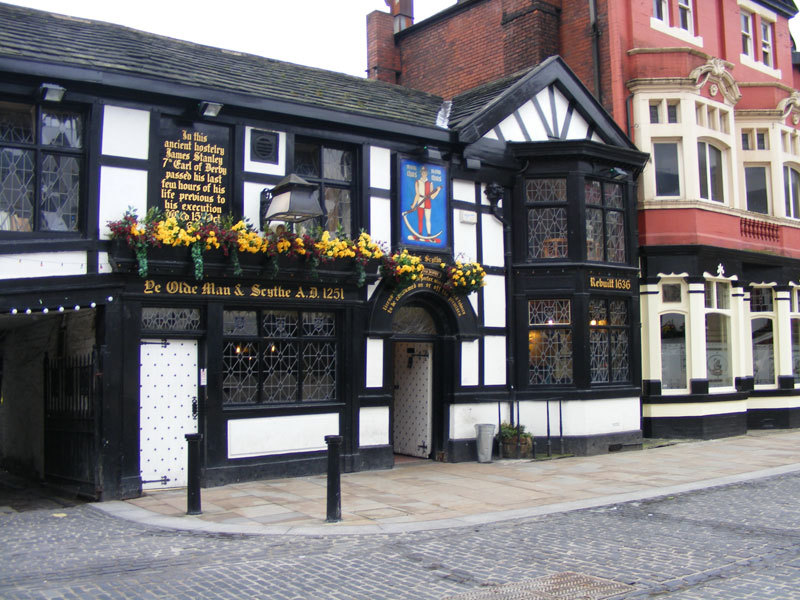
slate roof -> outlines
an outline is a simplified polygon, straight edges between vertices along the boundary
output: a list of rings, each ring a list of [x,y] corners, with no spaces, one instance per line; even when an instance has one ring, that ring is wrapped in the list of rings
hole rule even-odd
[[[465,120],[478,111],[488,108],[490,104],[529,72],[537,67],[533,67],[495,81],[484,84],[453,97],[449,120],[450,127],[458,128],[459,123]]]
[[[420,126],[434,127],[443,100],[438,96],[382,82],[178,40],[104,22],[66,16],[0,3],[0,56],[89,69],[209,89],[215,89],[258,97],[390,120]]]

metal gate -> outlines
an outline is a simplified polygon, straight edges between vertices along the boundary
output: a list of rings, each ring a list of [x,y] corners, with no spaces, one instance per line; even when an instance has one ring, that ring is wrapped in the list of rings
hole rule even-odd
[[[46,480],[75,490],[78,494],[95,498],[99,498],[98,458],[99,454],[98,439],[99,422],[98,361],[97,351],[84,356],[52,359],[45,355],[44,364],[44,472]]]

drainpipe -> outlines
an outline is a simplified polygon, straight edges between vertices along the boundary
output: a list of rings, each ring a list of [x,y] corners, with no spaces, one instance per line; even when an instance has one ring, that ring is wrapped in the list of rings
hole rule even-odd
[[[601,34],[597,19],[597,0],[589,0],[589,12],[590,26],[592,41],[592,58],[594,79],[595,95],[601,105],[603,101],[602,97],[601,76],[599,61],[600,49],[600,36]]]
[[[492,214],[503,226],[504,260],[506,291],[506,353],[507,358],[506,362],[507,370],[506,378],[509,389],[509,401],[513,412],[515,412],[518,431],[516,452],[517,458],[521,457],[519,406],[514,383],[515,379],[515,368],[513,335],[516,331],[515,324],[515,314],[513,301],[514,295],[512,253],[512,240],[511,221],[504,217],[498,203],[505,195],[505,190],[500,184],[493,182],[486,186],[484,193],[490,203]],[[498,418],[499,416],[499,402],[498,404]]]

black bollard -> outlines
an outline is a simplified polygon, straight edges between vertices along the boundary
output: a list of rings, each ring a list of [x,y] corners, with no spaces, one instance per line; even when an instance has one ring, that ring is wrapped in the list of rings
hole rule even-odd
[[[200,442],[203,436],[199,433],[184,434],[188,444],[187,487],[187,515],[197,515],[202,514],[201,505],[200,480]]]
[[[339,435],[329,435],[324,438],[328,448],[327,481],[327,522],[336,522],[341,521],[341,506],[340,455],[343,438]]]

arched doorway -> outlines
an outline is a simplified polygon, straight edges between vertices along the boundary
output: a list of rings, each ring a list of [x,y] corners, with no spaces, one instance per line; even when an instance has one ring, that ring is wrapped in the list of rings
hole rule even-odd
[[[441,386],[441,368],[436,369],[438,354],[436,340],[437,332],[435,320],[424,306],[407,305],[397,310],[392,321],[393,383],[391,418],[391,441],[395,455],[425,458],[434,457],[434,387]]]

